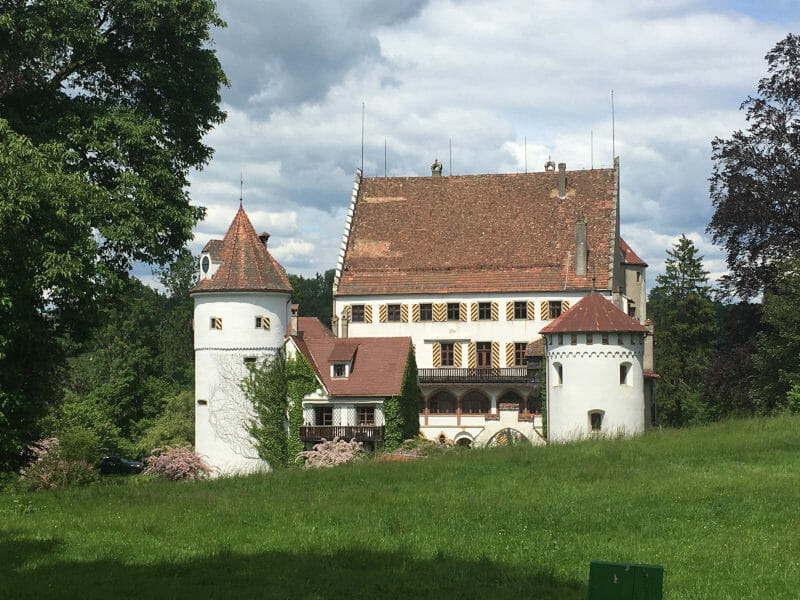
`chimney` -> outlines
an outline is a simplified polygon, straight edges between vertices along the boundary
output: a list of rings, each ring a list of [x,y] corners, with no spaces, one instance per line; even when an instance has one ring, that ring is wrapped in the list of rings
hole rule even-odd
[[[575,223],[575,246],[576,250],[575,261],[575,267],[576,277],[586,277],[587,271],[587,224],[585,219],[579,218]]]
[[[299,304],[291,304],[291,325],[290,334],[294,336],[298,336],[298,314]]]
[[[345,316],[343,316],[341,320],[341,336],[342,338],[346,338],[348,337],[348,333],[349,319]]]
[[[270,236],[270,234],[266,232],[262,232],[258,237],[261,242],[265,248],[267,248],[268,240]]]
[[[566,199],[566,163],[558,163],[558,191],[560,199]]]
[[[431,165],[431,175],[434,177],[441,177],[442,171],[443,166],[441,162],[439,162],[437,157]]]
[[[333,336],[333,337],[337,337],[339,334],[339,330],[338,332],[339,326],[339,319],[335,314],[332,316],[331,323],[331,329]]]

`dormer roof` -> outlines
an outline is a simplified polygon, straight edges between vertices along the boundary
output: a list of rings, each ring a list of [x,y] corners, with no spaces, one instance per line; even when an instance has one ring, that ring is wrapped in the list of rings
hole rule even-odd
[[[630,317],[608,300],[596,292],[592,292],[583,298],[576,304],[541,330],[541,334],[556,333],[605,332],[629,332],[646,333],[647,329],[636,320]]]
[[[243,208],[240,206],[223,240],[212,240],[203,248],[216,260],[221,260],[221,265],[210,279],[201,279],[191,292],[222,291],[270,291],[291,293],[292,289],[284,269],[271,255],[256,233]]]

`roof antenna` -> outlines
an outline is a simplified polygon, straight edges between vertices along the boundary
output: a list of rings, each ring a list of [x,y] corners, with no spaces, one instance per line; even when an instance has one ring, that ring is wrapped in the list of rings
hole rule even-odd
[[[243,171],[240,171],[240,208],[242,208],[243,194]]]
[[[615,122],[614,99],[614,92],[612,88],[611,93],[611,102],[612,124],[612,164],[615,157],[616,157],[615,146]]]
[[[528,137],[524,136],[524,153],[525,171],[526,175],[528,173],[527,156],[527,138]]]
[[[362,101],[362,112],[361,135],[361,171],[363,175],[364,163],[364,135],[365,113],[365,103],[366,102]]]
[[[449,175],[452,176],[452,138],[449,138]]]

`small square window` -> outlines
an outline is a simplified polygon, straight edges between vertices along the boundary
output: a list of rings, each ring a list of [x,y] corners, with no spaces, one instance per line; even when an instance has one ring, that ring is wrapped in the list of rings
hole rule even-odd
[[[352,305],[351,310],[351,314],[352,322],[364,322],[364,305]]]
[[[359,406],[357,409],[357,426],[375,426],[375,408],[370,406],[371,407],[363,407]]]
[[[432,305],[431,303],[419,304],[420,321],[432,321],[433,318]]]
[[[608,345],[609,343],[609,335],[608,333],[604,333],[602,334],[601,343],[604,345]]]
[[[218,317],[211,317],[210,322],[210,328],[213,329],[221,330],[222,328],[222,318]]]
[[[526,366],[527,362],[526,357],[527,343],[523,342],[516,342],[514,345],[514,366]]]
[[[450,366],[454,366],[454,343],[441,343],[440,346],[440,362],[442,367]]]
[[[514,319],[524,320],[528,318],[527,301],[514,301]]]
[[[491,320],[491,302],[478,302],[478,320]]]
[[[593,333],[587,333],[586,336],[586,344],[588,345],[592,345],[594,342],[594,337]]]
[[[401,308],[399,304],[391,304],[387,306],[387,321],[392,322],[399,322],[401,319]]]
[[[577,345],[577,334],[573,333],[572,335],[571,333],[570,344],[573,345]]]
[[[270,321],[269,317],[261,316],[257,316],[255,319],[255,328],[259,329],[270,330]]]
[[[333,377],[346,377],[346,365],[342,363],[338,363],[333,365]]]
[[[548,301],[548,319],[554,319],[560,316],[562,312],[562,305],[561,301]]]
[[[590,413],[590,420],[591,430],[594,432],[598,432],[602,430],[602,426],[603,414],[599,412]]]
[[[447,320],[460,320],[460,303],[447,303]]]
[[[255,365],[257,361],[257,358],[253,356],[249,356],[244,358],[243,361],[245,365]]]
[[[315,413],[315,424],[318,426],[332,426],[333,420],[333,407],[315,407],[314,411]]]
[[[564,341],[562,332],[561,334],[560,332],[558,335],[558,343],[559,345],[563,345]]]

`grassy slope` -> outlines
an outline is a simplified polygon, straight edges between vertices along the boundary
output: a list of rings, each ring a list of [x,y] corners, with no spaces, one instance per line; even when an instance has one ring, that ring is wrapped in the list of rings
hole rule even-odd
[[[655,433],[629,441],[596,441],[560,447],[484,450],[408,463],[372,463],[318,472],[292,472],[188,484],[126,484],[0,498],[0,590],[14,590],[9,597],[344,598],[485,598],[512,595],[527,598],[586,599],[589,560],[594,559],[662,564],[665,568],[665,598],[799,598],[800,590],[800,418],[731,422],[706,428]]]

